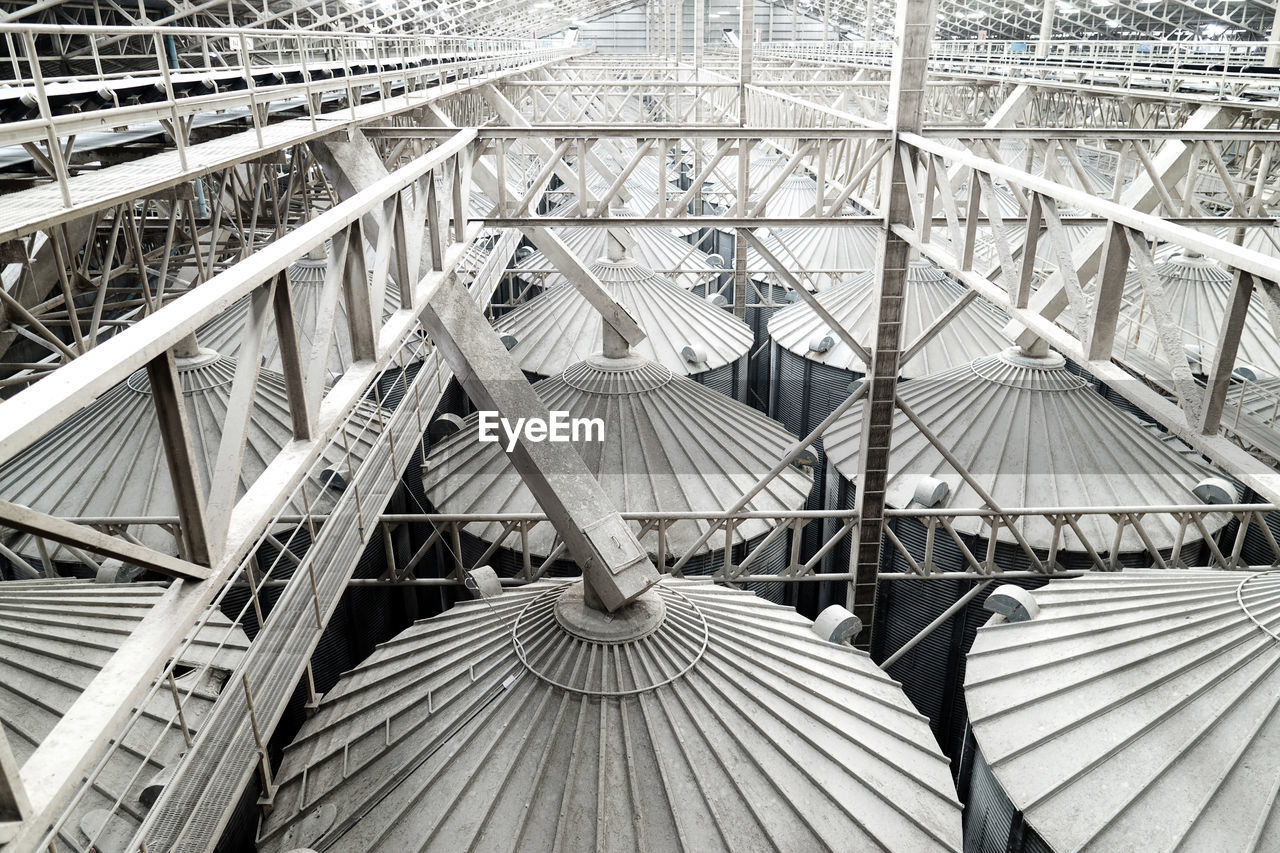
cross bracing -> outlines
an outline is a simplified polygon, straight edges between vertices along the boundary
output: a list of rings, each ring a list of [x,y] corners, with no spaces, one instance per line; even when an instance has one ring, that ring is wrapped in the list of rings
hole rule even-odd
[[[1280,494],[1272,387],[1237,374],[1253,327],[1275,346],[1280,314],[1276,267],[1276,90],[1266,52],[1275,7],[1258,3],[1056,4],[1044,55],[1037,57],[1045,9],[1020,3],[940,3],[931,36],[894,50],[891,4],[778,4],[775,9],[824,21],[830,36],[808,44],[777,37],[745,50],[708,37],[689,52],[672,31],[707,27],[692,4],[651,4],[652,40],[668,50],[643,62],[534,39],[604,19],[627,3],[296,3],[12,4],[0,28],[10,45],[0,138],[2,287],[0,462],[13,461],[118,384],[145,375],[173,494],[173,513],[138,517],[41,510],[0,497],[5,553],[18,533],[39,544],[33,574],[56,572],[56,552],[97,573],[129,566],[174,579],[164,612],[144,622],[14,780],[26,800],[7,836],[32,845],[58,834],[146,700],[168,691],[175,653],[235,590],[285,590],[238,677],[167,790],[126,842],[154,849],[199,849],[225,825],[236,794],[256,772],[270,795],[270,768],[262,748],[344,588],[461,584],[469,567],[459,553],[440,578],[417,576],[429,550],[483,520],[514,534],[576,517],[574,507],[481,518],[387,510],[393,484],[421,458],[420,437],[467,349],[430,320],[459,281],[482,311],[513,276],[515,245],[527,234],[558,272],[591,282],[561,236],[578,228],[675,228],[738,235],[743,257],[720,258],[735,312],[775,306],[766,278],[820,312],[817,271],[838,278],[864,269],[792,270],[781,231],[802,228],[870,228],[896,253],[927,258],[969,291],[920,337],[858,338],[834,321],[830,331],[867,359],[909,358],[976,299],[1003,312],[1010,343],[1055,348],[1158,422],[1163,431],[1260,496],[1257,503],[1016,506],[986,504],[963,513],[879,505],[772,513],[775,530],[824,533],[814,553],[789,555],[788,583],[873,581],[875,560],[850,547],[895,518],[923,519],[940,538],[966,522],[1009,532],[1040,576],[1063,570],[1017,533],[1032,517],[1064,542],[1101,522],[1143,541],[1159,526],[1193,538],[1225,513],[1261,531]],[[244,402],[266,382],[258,354],[274,335],[289,419],[287,440],[253,482],[242,482],[249,423],[230,416],[206,474],[195,459],[194,427],[183,414],[179,366],[213,314],[244,310],[249,333],[230,379],[230,397]],[[1172,313],[1158,265],[1174,254],[1200,257],[1227,276],[1222,324],[1190,330]],[[431,537],[374,580],[350,576],[359,549],[412,523],[431,525]],[[287,580],[257,574],[251,556],[283,528],[310,524],[313,546]],[[329,259],[315,314],[302,318],[293,265],[321,253]],[[856,407],[917,422],[891,386],[852,392],[829,421]],[[759,482],[703,523],[705,543],[731,539]],[[368,388],[400,385],[408,404],[369,416],[362,403]],[[622,514],[622,520],[655,538],[690,516]],[[637,334],[602,289],[589,297],[621,339]],[[976,553],[955,577],[990,578],[1004,571],[993,554]],[[750,553],[723,568],[721,581],[762,582]],[[313,492],[322,461],[348,485],[335,500]],[[879,538],[927,577],[934,556]],[[349,359],[337,376],[315,363],[340,338]],[[1210,548],[1205,561],[1218,568],[1241,565],[1241,552]],[[774,477],[823,433],[817,428],[778,459]],[[371,455],[342,443],[359,416]],[[798,181],[812,200],[774,214]],[[745,157],[773,162],[767,178],[748,178]],[[1107,543],[1091,551],[1092,568],[1115,568]],[[903,72],[923,80],[911,103],[901,93]],[[703,274],[687,256],[661,272]],[[959,478],[980,491],[979,481],[951,458]],[[869,625],[869,600],[850,598]],[[513,582],[538,579],[532,563]],[[375,312],[390,291],[398,306]]]

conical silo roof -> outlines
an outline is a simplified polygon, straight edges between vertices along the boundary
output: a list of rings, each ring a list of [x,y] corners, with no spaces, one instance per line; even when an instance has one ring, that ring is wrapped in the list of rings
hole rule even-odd
[[[441,616],[418,623],[378,650],[330,691],[283,756],[274,808],[261,827],[259,851],[281,853],[303,846],[319,851],[416,849],[586,853],[771,850],[960,850],[960,810],[947,768],[923,718],[865,653],[820,639],[803,616],[740,591],[666,577],[615,630],[617,639],[603,644],[581,626],[581,584],[544,581],[480,601],[463,602]]]
[[[990,625],[980,630],[968,658],[965,692],[973,734],[996,779],[1029,827],[1055,850],[1136,851],[1212,850],[1227,853],[1280,849],[1280,810],[1275,793],[1280,786],[1280,715],[1274,711],[1280,691],[1280,572],[1126,571],[1055,581],[1032,593],[1040,612],[1028,621]]]
[[[818,185],[815,179],[804,173],[793,173],[786,178],[765,204],[765,215],[769,217],[786,218],[813,216],[817,202]],[[752,187],[755,191],[750,200],[753,205],[758,202],[760,193],[766,188],[756,182]],[[833,200],[829,191],[823,205],[829,207]]]
[[[618,359],[593,356],[534,386],[549,410],[567,412],[571,417],[603,419],[603,441],[583,439],[572,443],[620,512],[724,512],[768,471],[796,439],[779,424],[751,408],[684,377],[659,364],[637,356]],[[497,443],[478,441],[478,416],[472,415],[459,432],[432,447],[423,472],[427,498],[440,512],[486,514],[539,512],[538,505]],[[791,511],[803,507],[811,486],[810,474],[788,467],[748,504],[749,511]],[[685,519],[668,527],[666,554],[684,555],[707,527],[706,522]],[[542,557],[550,553],[554,531],[547,522],[531,529],[529,552]],[[775,524],[767,519],[752,519],[735,526],[735,542],[745,541],[770,530]],[[501,524],[476,522],[467,528],[473,535],[492,542],[502,534]],[[656,531],[648,531],[640,539],[653,555],[659,553]],[[701,547],[703,552],[724,546],[722,532]],[[506,538],[507,547],[519,547],[518,534]]]
[[[680,286],[690,289],[707,282],[724,272],[724,268],[712,262],[708,254],[695,248],[666,229],[653,227],[629,227],[626,232],[636,241],[630,252],[635,261],[652,270],[668,276]],[[572,227],[556,229],[556,234],[585,264],[607,256],[608,228]],[[551,270],[545,274],[544,286],[550,288],[567,281],[540,251],[535,251],[516,264],[516,271],[528,277],[534,271]]]
[[[1206,372],[1215,358],[1220,328],[1225,319],[1232,283],[1232,275],[1218,263],[1207,258],[1178,253],[1156,264],[1156,271],[1168,299],[1169,310],[1174,321],[1183,331],[1183,346],[1198,351],[1200,362]],[[1252,298],[1237,354],[1236,367],[1249,366],[1261,376],[1280,378],[1280,342],[1271,328],[1266,307],[1256,292]],[[1117,347],[1135,349],[1165,361],[1169,358],[1158,343],[1157,328],[1145,291],[1132,273],[1126,282],[1125,299],[1117,329]]]
[[[655,165],[642,161],[623,184],[630,198],[625,201],[616,195],[610,205],[610,211],[619,210],[628,216],[649,217],[657,204],[657,170]],[[597,199],[605,195],[613,183],[613,175],[608,180],[593,172],[588,181],[589,192]],[[687,219],[672,219],[668,230],[676,236],[685,237],[698,231],[698,225]],[[553,212],[557,215],[569,216],[575,215],[577,208],[577,197],[570,196]],[[667,195],[669,212],[678,191],[671,187],[669,181]]]
[[[1243,244],[1246,248],[1268,255],[1280,257],[1280,228],[1270,227],[1256,227],[1246,229]],[[1230,239],[1231,232],[1219,234],[1226,239]],[[1275,215],[1276,211],[1268,211],[1270,215]]]
[[[329,262],[327,258],[302,258],[289,265],[288,272],[298,340],[304,360],[309,360],[315,341],[313,336],[317,326],[323,296],[324,282]],[[244,297],[200,328],[197,335],[201,343],[227,356],[236,356],[243,342],[244,327],[249,307],[249,297]],[[342,375],[353,362],[347,312],[345,301],[339,293],[329,343],[328,370],[331,377],[336,378]],[[263,365],[277,372],[282,369],[278,340],[273,321],[268,327],[263,348]],[[387,317],[400,308],[399,287],[389,282],[384,292],[382,318]]]
[[[765,243],[768,250],[794,274],[803,279],[807,277],[814,288],[821,291],[847,280],[853,275],[876,268],[880,249],[880,229],[873,226],[798,226],[773,230]],[[778,285],[784,284],[773,268],[752,246],[747,249],[747,268],[752,278]]]
[[[723,201],[736,200],[737,195],[738,177],[742,162],[739,157],[727,156],[720,160],[706,180],[703,187],[703,195],[714,197],[723,196]],[[773,179],[785,163],[784,159],[773,153],[766,153],[758,150],[751,153],[748,171],[748,187],[752,189],[758,188]],[[714,144],[703,153],[702,167],[714,154]],[[697,177],[692,171],[690,177]]]
[[[914,378],[954,367],[1008,345],[1009,340],[1001,331],[1007,320],[1002,312],[979,299],[971,302],[910,360],[901,365],[900,376]],[[825,353],[809,349],[812,341],[830,334],[830,327],[806,302],[798,302],[774,314],[767,327],[773,342],[805,358],[844,370],[866,372],[861,357],[840,338],[832,333],[834,343]],[[939,268],[925,261],[913,261],[909,267],[903,307],[902,341],[905,348],[941,316],[968,290],[944,274]],[[816,300],[864,346],[872,347],[877,319],[876,273],[870,271],[817,295]]]
[[[1211,472],[1161,442],[1065,368],[1065,360],[1056,353],[1037,358],[1014,348],[900,386],[897,393],[1002,508],[1044,507],[1198,505],[1191,489]],[[938,508],[979,508],[982,500],[901,411],[895,412],[887,500],[892,507],[906,508],[921,477],[931,476],[949,483],[951,492]],[[840,473],[856,483],[864,407],[856,405],[834,423],[824,438],[825,453]],[[1105,517],[1083,515],[1077,523],[1097,552],[1110,552],[1116,523]],[[1177,540],[1179,526],[1170,516],[1148,515],[1142,526],[1157,549],[1171,548]],[[1052,524],[1040,516],[1022,518],[1020,529],[1030,545],[1047,548],[1052,539]],[[985,537],[990,529],[978,518],[957,517],[952,524],[961,532]],[[1141,538],[1128,527],[1120,551],[1142,551]],[[1065,528],[1059,543],[1064,550],[1083,550],[1077,536]],[[1205,524],[1212,532],[1227,522],[1225,516],[1209,516]],[[999,540],[1013,542],[1014,538],[1002,527]],[[1195,541],[1194,529],[1186,533],[1185,543]]]
[[[24,450],[0,469],[0,491],[7,499],[39,511],[63,517],[174,517],[178,512],[146,371],[139,370]],[[196,355],[176,358],[177,370],[192,436],[193,452],[205,489],[209,488],[228,411],[237,361],[202,347]],[[264,368],[259,375],[244,447],[239,494],[255,481],[285,445],[292,441],[292,422],[284,377]],[[380,420],[374,405],[361,401],[343,427],[353,460],[363,460],[377,437]],[[157,524],[133,526],[129,531],[148,547],[175,554],[174,538]],[[316,481],[307,491],[316,507],[332,506],[331,491]],[[25,537],[8,546],[25,555],[38,555],[33,539]],[[346,479],[346,465],[337,449],[325,451]]]
[[[721,367],[745,356],[753,344],[753,334],[747,323],[631,259],[616,260],[600,259],[588,266],[614,298],[624,306],[648,336],[633,349],[637,354],[653,360],[681,375],[693,375]],[[601,350],[603,322],[601,315],[573,284],[555,286],[495,322],[497,331],[513,336],[517,343],[509,350],[523,371],[549,377]],[[700,358],[691,362],[685,356],[684,349],[696,345]]]
[[[0,642],[5,650],[0,659],[0,723],[18,765],[25,764],[136,627],[166,595],[166,586],[151,583],[105,584],[57,579],[0,582]],[[80,797],[56,836],[58,850],[89,851],[90,838],[111,814],[97,841],[97,850],[122,850],[139,826],[152,799],[142,794],[164,768],[173,766],[187,747],[179,725],[167,726],[176,713],[171,692],[162,690],[143,707],[140,719],[112,752],[92,784],[80,787]],[[181,697],[193,690],[183,709],[193,736],[249,645],[242,631],[215,610],[208,625],[200,630],[177,663],[193,670],[175,678]]]

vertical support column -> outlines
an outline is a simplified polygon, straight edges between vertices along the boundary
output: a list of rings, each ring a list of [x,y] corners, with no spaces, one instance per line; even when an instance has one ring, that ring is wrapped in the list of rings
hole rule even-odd
[[[1096,295],[1093,303],[1091,320],[1084,348],[1088,360],[1109,360],[1112,355],[1125,281],[1127,277],[1130,251],[1126,226],[1114,222],[1109,225],[1107,238],[1104,244]]]
[[[368,276],[365,258],[365,243],[361,221],[357,219],[348,229],[342,284],[345,301],[353,361],[366,361],[376,359],[376,334],[369,294]]]
[[[1280,4],[1277,4],[1268,40],[1267,48],[1264,62],[1266,67],[1280,67]]]
[[[693,0],[694,18],[694,32],[693,55],[695,91],[695,96],[699,105],[698,109],[700,122],[701,106],[701,94],[697,89],[696,84],[700,82],[705,38],[705,24],[706,0]]]
[[[1220,426],[1221,416],[1235,363],[1254,288],[1254,276],[1236,269],[1228,303],[1225,321],[1219,333],[1219,339],[1207,385],[1207,392],[1200,425],[1201,433],[1207,435],[1216,435]]]
[[[741,0],[740,13],[739,102],[739,126],[747,126],[747,86],[751,85],[754,41],[754,0]]]
[[[911,151],[900,149],[899,133],[919,131],[922,125],[926,63],[934,25],[937,0],[904,0],[898,7],[894,31],[898,50],[893,66],[889,94],[889,121],[896,150],[884,177],[885,225],[874,350],[867,374],[868,386],[857,487],[859,508],[858,537],[852,556],[854,579],[848,602],[865,627],[858,644],[869,645],[875,622],[875,606],[896,393],[896,383],[901,354],[902,312],[910,245],[892,230],[897,225],[911,226],[913,201],[906,171]]]
[[[674,28],[674,40],[673,53],[676,63],[682,62],[683,34],[683,9],[685,4],[685,0],[674,0],[675,5]]]
[[[287,273],[281,272],[277,278],[273,294],[273,309],[278,345],[292,425],[293,437],[298,440],[310,440],[317,427],[317,412],[311,405],[306,393],[305,373]]]
[[[1036,49],[1037,58],[1043,58],[1048,56],[1053,30],[1057,4],[1058,0],[1044,0],[1039,37]]]
[[[147,372],[153,401],[157,414],[167,464],[177,504],[181,532],[180,551],[183,559],[207,566],[211,564],[210,538],[207,530],[202,483],[189,430],[182,391],[173,351],[167,350],[147,363]]]

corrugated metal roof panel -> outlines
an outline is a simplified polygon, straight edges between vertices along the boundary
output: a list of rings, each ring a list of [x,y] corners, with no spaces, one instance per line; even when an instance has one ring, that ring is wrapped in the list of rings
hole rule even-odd
[[[821,291],[845,282],[855,274],[877,268],[880,249],[880,229],[873,226],[800,226],[776,229],[770,233],[764,245],[797,277],[810,282],[814,289]],[[752,247],[747,248],[747,268],[753,277],[774,284],[782,283],[771,264],[766,261]]]
[[[55,428],[0,469],[0,491],[8,499],[57,516],[130,517],[172,517],[178,514],[146,372],[140,370]],[[176,359],[195,454],[203,484],[209,485],[227,416],[237,361],[203,348],[197,356]],[[283,447],[293,440],[291,415],[283,376],[265,369],[260,372],[246,438],[239,487],[240,494],[258,478]],[[353,459],[362,460],[377,437],[379,420],[374,404],[361,402],[344,426]],[[131,533],[149,547],[176,554],[174,539],[161,526],[148,524],[131,528]],[[25,555],[39,555],[33,540],[26,536],[10,547]],[[326,505],[324,485],[316,481],[308,490],[317,508]],[[326,453],[337,463],[341,457],[332,449]]]
[[[865,653],[819,640],[804,617],[743,592],[666,578],[651,595],[665,615],[649,633],[608,645],[578,638],[560,610],[578,586],[547,581],[456,607],[440,617],[420,622],[380,649],[332,690],[285,754],[274,809],[262,828],[261,851],[285,851],[304,845],[320,851],[373,849],[571,851],[724,850],[960,850],[960,815],[946,766],[922,718]]]
[[[26,762],[141,621],[167,592],[161,583],[103,584],[56,579],[0,583],[0,677],[0,723],[19,765]],[[91,784],[81,787],[80,797],[57,836],[59,849],[88,850],[90,838],[82,827],[94,827],[96,819],[114,813],[96,849],[121,849],[148,811],[138,796],[161,770],[176,763],[187,748],[180,727],[166,725],[176,712],[168,690],[157,693]],[[194,734],[229,675],[238,665],[249,643],[240,629],[216,612],[208,626],[199,632],[178,663],[196,670],[176,678],[181,695],[194,691],[184,707],[187,724]],[[213,667],[202,675],[197,670],[206,663]]]
[[[316,330],[328,260],[304,258],[291,264],[288,273],[299,343],[304,359],[310,359],[315,340],[312,336]],[[201,327],[196,334],[200,342],[226,356],[236,356],[243,342],[244,328],[249,307],[249,297],[245,297]],[[330,377],[340,377],[352,363],[350,336],[345,301],[339,293],[329,344],[328,367]],[[274,325],[270,323],[263,348],[263,365],[272,370],[281,371],[279,347]],[[384,293],[382,318],[388,317],[400,307],[399,288],[389,282]]]
[[[1008,318],[999,310],[978,299],[972,302],[952,320],[909,361],[901,365],[900,376],[914,378],[957,366],[1007,345],[1010,341],[1001,331]],[[827,352],[815,352],[808,347],[815,336],[823,336],[830,331],[828,324],[806,303],[798,302],[772,316],[768,328],[771,339],[780,346],[806,358],[834,368],[862,373],[867,369],[858,354],[838,337]],[[924,261],[911,262],[907,280],[903,312],[902,342],[905,348],[967,292],[967,288],[949,278],[936,266]],[[817,301],[858,341],[869,348],[873,345],[877,314],[876,274],[868,272],[817,295]]]
[[[741,359],[751,348],[754,336],[746,323],[633,260],[604,260],[592,262],[589,267],[616,300],[623,305],[646,333],[648,337],[634,348],[637,354],[656,361],[682,376],[704,373]],[[497,331],[516,337],[517,344],[509,350],[524,371],[542,376],[552,376],[602,349],[602,316],[575,287],[567,283],[550,289],[495,322]],[[684,358],[681,351],[689,344],[699,345],[706,357],[693,363]]]
[[[722,512],[774,465],[795,439],[783,427],[758,412],[644,358],[610,359],[595,355],[534,386],[547,408],[582,418],[601,418],[604,423],[604,441],[581,440],[573,443],[620,512],[675,511]],[[424,473],[424,487],[431,502],[440,512],[484,514],[538,512],[538,505],[497,443],[478,441],[478,416],[471,416],[462,430],[432,447]],[[753,511],[792,510],[803,506],[811,487],[810,475],[788,467],[748,504]],[[691,520],[673,524],[667,532],[667,553],[684,554],[708,526]],[[543,557],[550,552],[555,531],[545,522],[530,532],[530,552]],[[775,526],[769,520],[755,519],[735,527],[735,543],[757,536]],[[501,525],[474,523],[469,532],[491,542],[501,534]],[[656,532],[650,531],[640,539],[653,554],[658,552]],[[723,547],[723,535],[715,535],[701,550]],[[506,538],[508,547],[520,546],[517,533]]]
[[[1199,503],[1190,489],[1211,472],[1152,436],[1128,416],[1090,389],[1086,381],[1068,371],[1061,356],[1029,357],[1014,349],[901,385],[898,394],[1002,508],[1033,507],[1184,505]],[[887,499],[892,507],[907,508],[920,476],[941,478],[952,486],[944,507],[981,508],[984,500],[957,475],[933,444],[898,410],[894,424]],[[823,440],[827,456],[843,476],[856,481],[864,407],[855,406],[835,422]],[[1079,520],[1081,529],[1098,552],[1110,552],[1116,522],[1090,515]],[[1143,520],[1144,529],[1157,548],[1171,548],[1177,539],[1178,526],[1171,517],[1152,515]],[[1047,547],[1052,539],[1052,525],[1042,517],[1023,518],[1021,532],[1034,547]],[[978,518],[957,518],[953,525],[960,532],[986,536],[990,529]],[[1122,541],[1121,551],[1142,550],[1141,538],[1129,527]],[[1065,550],[1082,550],[1077,536],[1065,529],[1060,542]],[[1207,527],[1216,531],[1229,519],[1210,515]],[[1015,541],[1002,528],[1000,541]],[[1183,541],[1194,542],[1193,528]]]
[[[1280,714],[1275,713],[1280,680],[1280,573],[1129,571],[1056,581],[1033,593],[1040,614],[1027,622],[991,625],[981,630],[969,656],[966,695],[974,735],[999,783],[1036,832],[1058,850],[1141,851],[1203,850],[1252,851],[1280,849]]]
[[[1198,349],[1201,363],[1207,368],[1215,358],[1220,328],[1224,320],[1232,283],[1232,275],[1218,263],[1203,257],[1189,257],[1179,252],[1156,264],[1156,270],[1167,297],[1172,319],[1183,329],[1183,346]],[[1237,366],[1247,365],[1271,378],[1280,378],[1280,342],[1271,327],[1266,307],[1256,292],[1250,306],[1237,354]],[[1169,357],[1159,346],[1155,323],[1144,290],[1131,273],[1125,287],[1125,299],[1117,329],[1117,347],[1128,346],[1159,357],[1167,362]]]
[[[710,256],[681,239],[669,230],[655,227],[631,227],[626,230],[635,241],[631,254],[636,261],[649,269],[668,276],[680,286],[691,289],[712,279],[724,272],[724,268],[711,262]],[[573,227],[556,229],[556,233],[584,264],[607,258],[608,228]],[[544,286],[549,288],[566,282],[564,276],[555,271],[555,266],[539,251],[535,251],[515,265],[516,271],[530,277],[534,271],[552,270],[545,274]]]

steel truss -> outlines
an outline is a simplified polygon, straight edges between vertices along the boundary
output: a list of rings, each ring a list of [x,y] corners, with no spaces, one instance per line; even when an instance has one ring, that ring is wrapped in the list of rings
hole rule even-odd
[[[1194,75],[1199,94],[1148,88],[1153,72],[1119,51],[1063,54],[1054,63],[1018,64],[997,49],[928,48],[917,32],[893,87],[884,48],[833,49],[799,68],[792,46],[760,47],[753,60],[723,56],[700,67],[673,59],[637,64],[538,48],[521,39],[468,44],[389,33],[366,41],[306,29],[231,30],[195,15],[186,29],[6,24],[15,76],[31,76],[37,115],[5,124],[0,147],[26,157],[19,188],[0,198],[0,258],[6,262],[0,352],[11,357],[0,382],[0,463],[16,454],[138,368],[149,374],[180,511],[174,518],[56,518],[0,503],[0,525],[72,545],[85,556],[131,562],[175,578],[168,595],[23,769],[10,767],[0,743],[0,831],[32,846],[47,842],[151,697],[171,689],[175,653],[236,589],[251,589],[250,613],[263,589],[283,583],[283,595],[239,672],[135,840],[154,851],[212,844],[246,781],[255,772],[269,802],[272,781],[263,746],[344,588],[363,545],[413,522],[432,525],[429,541],[404,560],[393,553],[379,585],[465,583],[468,564],[456,559],[440,579],[415,576],[430,548],[457,540],[468,523],[496,521],[517,540],[548,516],[448,516],[384,512],[394,483],[421,455],[420,436],[452,372],[418,323],[484,230],[503,247],[473,268],[472,300],[487,305],[514,249],[517,227],[546,241],[542,228],[683,223],[733,230],[804,300],[811,287],[770,252],[756,229],[788,225],[877,226],[896,260],[880,285],[892,290],[909,248],[930,258],[1012,318],[1011,339],[1049,341],[1264,498],[1256,505],[1108,507],[987,507],[965,512],[887,508],[877,496],[854,511],[774,513],[772,538],[717,573],[717,581],[851,582],[873,590],[882,547],[910,565],[900,582],[1001,576],[993,547],[1007,533],[1037,574],[1062,574],[1057,543],[1100,515],[1146,542],[1148,525],[1170,522],[1185,536],[1203,532],[1211,514],[1259,529],[1280,562],[1265,516],[1280,504],[1276,432],[1229,393],[1243,307],[1256,292],[1280,329],[1280,294],[1274,257],[1237,245],[1234,230],[1275,225],[1277,124],[1273,85],[1244,72]],[[281,342],[295,438],[242,497],[236,493],[246,419],[227,424],[212,483],[200,483],[175,382],[173,353],[203,322],[248,297],[252,334],[231,393],[246,400],[260,377],[256,353],[272,324]],[[1118,344],[1118,293],[1131,260],[1151,302],[1163,304],[1151,271],[1153,246],[1191,249],[1231,269],[1236,286],[1205,385],[1194,382],[1181,346],[1165,345],[1161,362],[1140,361]],[[338,301],[349,310],[354,363],[332,387],[295,338],[288,265],[330,241],[333,280],[318,337],[327,346]],[[370,464],[339,447],[349,488],[333,507],[307,493],[308,476],[383,371],[422,361],[407,402],[369,427]],[[892,384],[899,333],[864,342],[835,329],[880,368],[873,390],[864,385],[720,515],[703,516],[702,546],[731,541],[749,500],[866,393],[881,426],[903,409]],[[252,553],[285,525],[315,540],[285,582],[258,571]],[[136,88],[144,80],[155,100],[68,112],[58,91]],[[770,218],[769,205],[789,175],[809,174],[818,186],[814,207],[798,216]],[[765,185],[749,186],[732,162],[750,149],[770,150],[783,165]],[[924,557],[880,532],[890,518],[915,518],[929,532]],[[795,544],[782,577],[752,571],[760,550],[790,532]],[[124,531],[152,524],[176,531],[175,554],[137,545]],[[1051,524],[1056,544],[1043,554],[1019,536],[1028,518]],[[992,551],[974,554],[956,531],[958,521],[979,517]],[[78,65],[74,87],[38,61],[49,45]],[[96,145],[85,140],[105,129],[154,123],[145,136]],[[573,212],[539,214],[538,203],[553,186],[579,201]],[[940,573],[933,556],[943,542],[960,546],[966,570]],[[689,515],[627,516],[657,535]],[[823,530],[817,554],[800,559],[798,533],[815,524]],[[402,308],[384,319],[371,310],[387,287],[398,289]],[[1242,555],[1209,544],[1213,566],[1238,569]],[[1093,569],[1116,569],[1114,558],[1086,541]],[[283,21],[315,4],[258,9]],[[1178,332],[1167,312],[1154,323],[1163,341]],[[924,74],[926,53],[935,72],[926,86],[900,85]],[[1068,242],[1066,228],[1085,230],[1088,252]],[[556,255],[555,268],[580,273],[580,259]],[[177,36],[178,71],[170,64],[168,36]],[[488,209],[471,210],[473,182]],[[1031,261],[1046,247],[1050,261],[1041,271]],[[853,599],[870,626],[870,600]],[[1271,104],[1247,101],[1257,91],[1272,93]],[[746,265],[733,271],[746,292]],[[1174,565],[1149,547],[1155,565]]]

